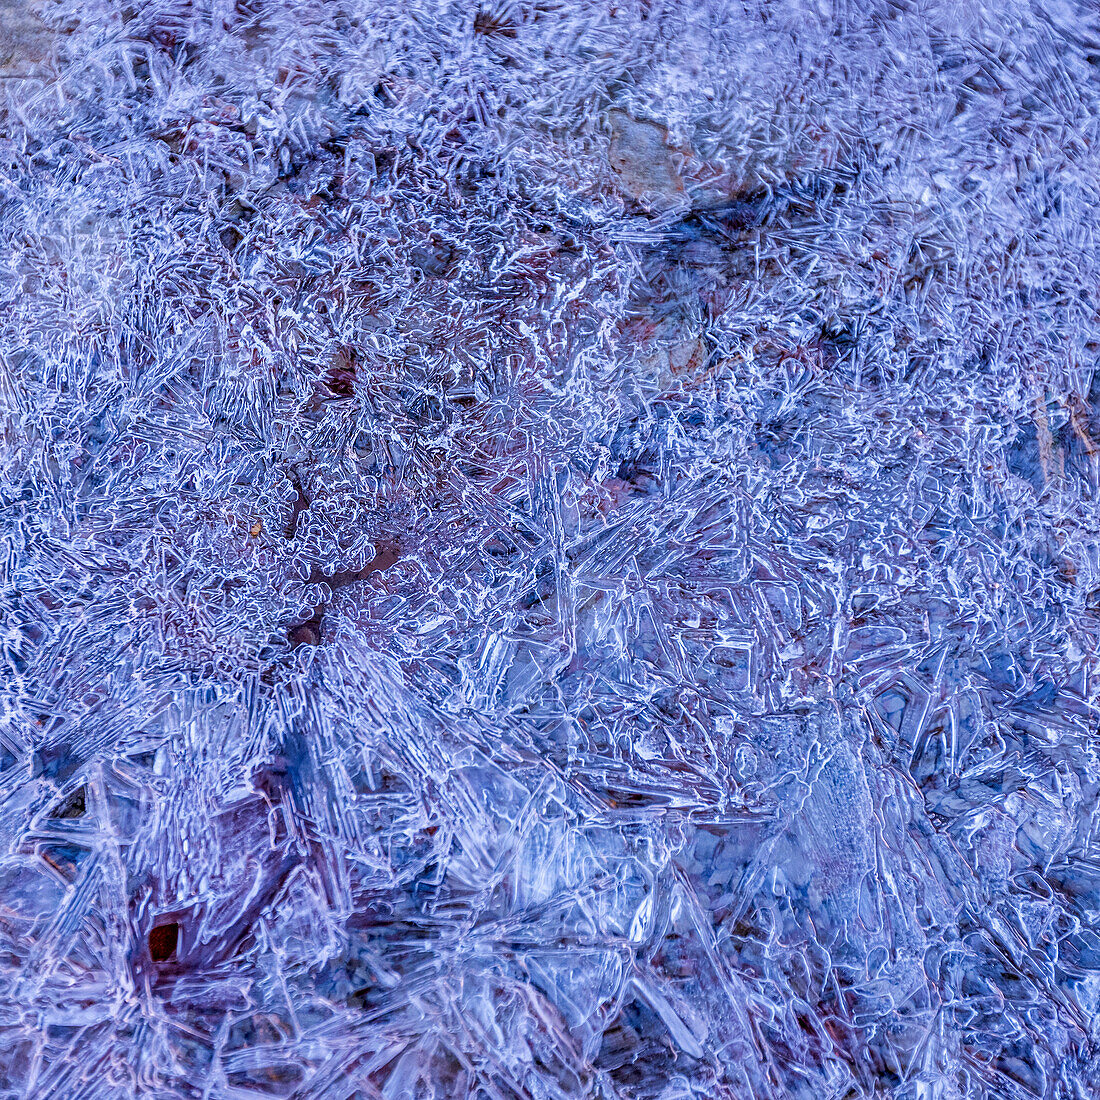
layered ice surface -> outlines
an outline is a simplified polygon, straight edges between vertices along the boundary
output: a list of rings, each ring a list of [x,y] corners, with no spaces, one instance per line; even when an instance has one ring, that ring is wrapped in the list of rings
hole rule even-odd
[[[536,0],[147,0],[59,0],[39,9],[0,5],[0,524],[0,1092],[4,1100],[293,1097],[297,1100],[688,1100],[1083,1098],[1100,1096],[1100,882],[1097,631],[1100,624],[1099,21],[1094,5],[1052,2]]]

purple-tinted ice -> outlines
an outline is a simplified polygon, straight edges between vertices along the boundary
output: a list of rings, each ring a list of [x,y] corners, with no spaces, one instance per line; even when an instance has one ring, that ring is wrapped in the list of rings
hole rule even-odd
[[[0,5],[0,1100],[405,1100],[848,1100],[1100,1097],[1100,665],[1100,11],[1081,0],[747,0],[345,0],[52,0],[38,8]]]

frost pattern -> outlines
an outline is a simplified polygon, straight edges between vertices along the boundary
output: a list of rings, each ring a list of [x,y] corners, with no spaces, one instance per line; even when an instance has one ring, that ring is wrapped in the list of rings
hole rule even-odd
[[[0,2],[0,609],[0,1094],[5,1100],[292,1097],[301,1100],[1021,1098],[1100,1096],[1100,880],[1097,637],[1100,615],[1099,15],[1086,2],[491,0],[481,7],[444,0],[51,0],[38,13]]]

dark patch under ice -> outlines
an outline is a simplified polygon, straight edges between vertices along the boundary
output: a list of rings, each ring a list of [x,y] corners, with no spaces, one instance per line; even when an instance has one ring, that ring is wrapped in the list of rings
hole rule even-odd
[[[1100,624],[1098,295],[1100,20],[1088,4],[901,0],[676,4],[658,0],[449,3],[341,0],[57,0],[36,18],[0,6],[0,1098],[176,1098],[839,1098],[1084,1097],[1100,1095],[1100,893],[1097,629]]]

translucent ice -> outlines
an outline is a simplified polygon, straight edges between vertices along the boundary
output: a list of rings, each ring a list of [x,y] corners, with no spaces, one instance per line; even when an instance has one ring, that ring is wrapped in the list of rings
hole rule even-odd
[[[1100,855],[1097,850],[1100,417],[1099,18],[1076,2],[549,0],[466,4],[412,0],[55,0],[34,11],[0,6],[0,1098],[619,1098],[1072,1098],[1100,1096]]]

